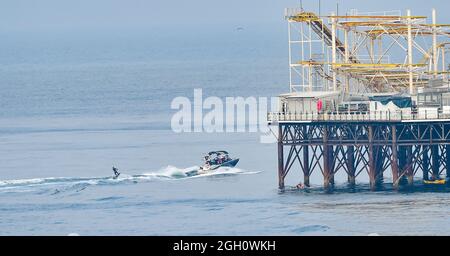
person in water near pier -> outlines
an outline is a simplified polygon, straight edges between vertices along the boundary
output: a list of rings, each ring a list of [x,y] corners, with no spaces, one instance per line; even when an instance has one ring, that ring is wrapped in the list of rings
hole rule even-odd
[[[112,169],[114,173],[114,179],[118,177],[119,177],[120,173],[120,171],[119,173],[117,168],[113,166]]]
[[[432,175],[430,179],[428,180],[433,181],[441,180],[439,179],[441,178],[434,173],[432,173]]]
[[[295,188],[300,189],[304,189],[305,188],[304,184],[302,184],[301,182],[295,186],[297,187]]]

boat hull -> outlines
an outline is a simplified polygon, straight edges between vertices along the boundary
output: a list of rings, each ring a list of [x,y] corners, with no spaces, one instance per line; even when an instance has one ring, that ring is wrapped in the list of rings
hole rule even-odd
[[[213,170],[217,169],[221,167],[235,167],[239,161],[239,159],[234,159],[229,161],[228,161],[219,165],[213,165],[208,169],[205,170]]]
[[[198,170],[193,170],[186,173],[186,177],[187,175],[189,177],[207,173],[210,171],[215,170],[221,167],[235,167],[239,161],[239,159],[235,159],[228,161],[219,165],[213,165],[208,168],[203,167],[202,169]]]

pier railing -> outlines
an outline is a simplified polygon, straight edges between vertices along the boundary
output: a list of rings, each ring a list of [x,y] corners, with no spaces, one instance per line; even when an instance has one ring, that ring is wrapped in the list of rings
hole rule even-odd
[[[399,111],[398,112],[392,111],[373,111],[371,112],[354,112],[350,113],[346,112],[326,112],[322,113],[314,112],[296,113],[270,112],[267,116],[267,120],[269,123],[278,122],[303,121],[396,121],[419,120],[433,120],[450,119],[450,113],[446,113],[433,111],[424,111],[417,113],[407,113]]]

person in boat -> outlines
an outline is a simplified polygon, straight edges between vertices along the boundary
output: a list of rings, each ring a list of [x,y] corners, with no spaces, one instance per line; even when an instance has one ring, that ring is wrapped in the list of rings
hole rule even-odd
[[[119,177],[120,173],[117,168],[113,166],[112,169],[114,173],[114,178],[115,178]]]
[[[217,158],[214,158],[210,160],[210,164],[213,165],[217,164]]]
[[[219,155],[217,158],[217,162],[218,164],[222,164],[224,159],[223,155]]]
[[[209,156],[205,156],[204,158],[205,162],[205,165],[210,165],[211,164],[211,160]]]

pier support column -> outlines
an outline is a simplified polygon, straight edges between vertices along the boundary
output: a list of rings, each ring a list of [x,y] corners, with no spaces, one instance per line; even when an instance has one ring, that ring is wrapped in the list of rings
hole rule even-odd
[[[328,127],[324,125],[323,130],[323,167],[324,185],[324,189],[328,191],[331,187],[331,172],[332,172],[330,164],[331,162],[330,157],[331,159],[330,148],[328,144]]]
[[[413,157],[412,152],[412,146],[407,146],[406,149],[407,160],[406,167],[406,171],[408,186],[413,186],[414,180],[414,172],[412,164]]]
[[[278,127],[278,175],[279,185],[279,189],[282,190],[284,189],[284,163],[283,144],[283,126],[280,124]]]
[[[334,146],[328,146],[329,148],[329,157],[330,165],[329,163],[330,169],[330,183],[333,187],[335,183],[335,167],[334,156],[335,158]]]
[[[439,156],[440,158],[439,151],[439,146],[437,145],[433,145],[431,146],[432,164],[432,174],[435,179],[439,178],[439,168],[440,170],[439,161]]]
[[[398,156],[397,137],[397,132],[395,124],[394,126],[393,124],[391,129],[392,131],[392,153],[391,164],[393,184],[394,189],[398,189],[399,187],[399,167]]]
[[[375,181],[377,186],[382,184],[384,179],[383,168],[384,159],[383,156],[383,146],[376,146],[374,147],[375,153],[375,176],[376,174]]]
[[[406,171],[407,163],[407,159],[406,146],[398,146],[399,149],[398,154],[399,163],[400,171],[402,174]],[[403,176],[399,178],[399,184],[403,185],[406,184],[406,175],[403,175]]]
[[[422,157],[422,162],[423,176],[423,180],[428,180],[429,178],[430,161],[428,153],[429,149],[428,146],[423,145],[422,148],[423,152]]]
[[[309,161],[309,147],[310,146],[307,145],[303,146],[303,167],[304,181],[304,185],[307,187],[311,186],[310,185],[310,178]]]
[[[445,145],[446,151],[446,176],[449,180],[450,178],[450,145]]]
[[[376,166],[374,153],[373,138],[373,128],[372,126],[368,126],[368,158],[369,172],[370,186],[371,190],[375,190],[376,188]]]
[[[346,165],[347,163],[348,177],[348,182],[350,186],[354,186],[356,182],[355,173],[355,166],[354,150],[354,146],[349,146],[348,145],[346,157],[347,159]]]

